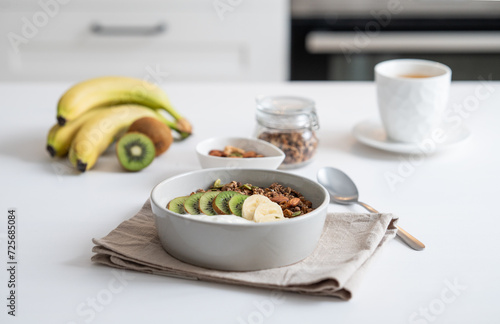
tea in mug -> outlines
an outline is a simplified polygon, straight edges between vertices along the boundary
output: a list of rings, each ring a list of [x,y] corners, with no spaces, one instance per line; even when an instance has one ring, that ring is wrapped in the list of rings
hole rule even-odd
[[[432,75],[418,74],[406,74],[402,75],[399,75],[399,77],[406,78],[425,78],[432,77]]]

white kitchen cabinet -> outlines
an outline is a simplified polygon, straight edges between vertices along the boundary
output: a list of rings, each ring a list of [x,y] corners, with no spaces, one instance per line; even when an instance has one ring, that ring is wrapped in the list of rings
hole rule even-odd
[[[241,0],[168,0],[164,1],[70,0],[13,1],[0,0],[0,81],[74,81],[100,75],[125,75],[150,79],[157,82],[180,81],[281,81],[287,79],[289,28],[289,12],[287,0]]]

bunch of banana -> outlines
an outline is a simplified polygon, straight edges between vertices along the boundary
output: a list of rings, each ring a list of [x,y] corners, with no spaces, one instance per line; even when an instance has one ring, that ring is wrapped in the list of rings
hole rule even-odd
[[[173,108],[164,92],[157,86],[143,80],[125,77],[102,77],[81,82],[69,89],[60,99],[57,108],[57,124],[50,129],[47,139],[47,149],[51,156],[61,157],[69,154],[70,161],[79,171],[83,172],[93,167],[97,159],[108,146],[136,120],[143,117],[153,117],[163,122],[179,135],[182,140],[191,134],[192,128],[189,122]],[[163,109],[173,117],[174,121],[165,118],[161,112]]]

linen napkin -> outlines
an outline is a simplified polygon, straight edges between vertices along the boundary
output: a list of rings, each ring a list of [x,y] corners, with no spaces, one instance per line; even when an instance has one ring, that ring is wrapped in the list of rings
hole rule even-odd
[[[96,253],[91,260],[97,263],[117,268],[133,270],[152,274],[256,287],[295,292],[312,295],[331,296],[349,300],[357,289],[362,276],[368,265],[384,244],[395,236],[397,218],[391,214],[328,213],[322,235],[318,245],[313,253],[301,262],[283,267],[264,270],[243,272],[223,271],[203,268],[182,262],[169,255],[162,247],[156,229],[149,199],[136,215],[122,223],[105,237],[100,239],[93,239],[95,246],[92,251]]]

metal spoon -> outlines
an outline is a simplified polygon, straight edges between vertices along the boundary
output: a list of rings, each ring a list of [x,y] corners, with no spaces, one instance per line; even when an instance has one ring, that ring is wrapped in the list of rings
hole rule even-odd
[[[324,167],[318,171],[317,176],[318,182],[324,186],[329,192],[334,202],[340,204],[358,204],[373,213],[378,213],[378,211],[366,204],[358,200],[359,196],[357,188],[354,182],[342,171],[331,167]],[[398,226],[397,235],[409,246],[414,249],[419,251],[424,249],[425,245],[400,227]]]

